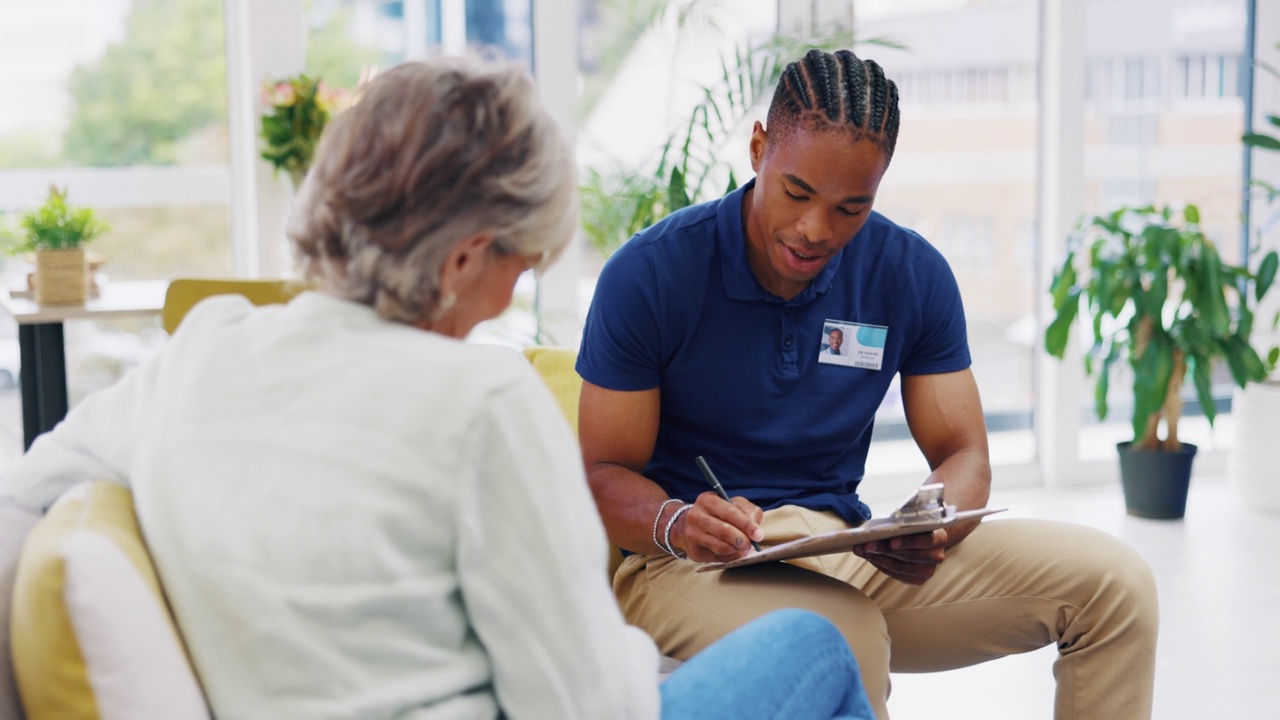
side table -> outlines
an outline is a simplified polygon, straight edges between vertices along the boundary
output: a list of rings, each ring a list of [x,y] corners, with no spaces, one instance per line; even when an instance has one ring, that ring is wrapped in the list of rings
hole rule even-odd
[[[20,381],[24,437],[24,449],[28,449],[38,435],[51,429],[64,418],[68,410],[68,397],[63,323],[67,320],[157,315],[162,311],[168,280],[149,281],[122,281],[105,283],[97,297],[91,298],[83,305],[69,306],[40,306],[32,299],[11,296],[9,292],[0,292],[0,309],[12,316],[19,326]]]

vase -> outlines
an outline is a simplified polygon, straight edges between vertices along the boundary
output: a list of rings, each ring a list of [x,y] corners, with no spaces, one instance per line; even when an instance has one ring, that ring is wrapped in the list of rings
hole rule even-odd
[[[1232,404],[1233,426],[1233,443],[1227,458],[1227,474],[1229,484],[1247,508],[1280,514],[1280,479],[1276,472],[1280,465],[1280,445],[1275,442],[1276,427],[1280,420],[1280,380],[1248,384],[1244,389],[1236,389]]]
[[[87,295],[87,277],[84,249],[60,249],[58,250],[40,250],[36,252],[36,266],[33,291],[36,302],[41,305],[84,305]]]

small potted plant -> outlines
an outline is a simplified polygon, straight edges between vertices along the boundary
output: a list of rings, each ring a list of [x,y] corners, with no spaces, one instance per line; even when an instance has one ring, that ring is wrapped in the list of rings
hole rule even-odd
[[[20,224],[22,228],[16,250],[35,253],[34,295],[37,303],[44,305],[67,305],[84,304],[87,292],[87,273],[84,244],[104,233],[108,229],[91,208],[76,207],[67,203],[67,191],[51,185],[46,199],[42,205],[21,215]]]
[[[1110,373],[1116,362],[1127,362],[1133,370],[1133,441],[1118,444],[1127,512],[1141,517],[1182,518],[1196,446],[1178,441],[1183,382],[1189,375],[1205,417],[1212,423],[1216,414],[1211,384],[1214,362],[1223,360],[1237,386],[1263,380],[1276,363],[1280,349],[1271,350],[1265,362],[1251,344],[1255,307],[1271,287],[1279,261],[1274,251],[1263,256],[1256,272],[1223,261],[1212,241],[1202,232],[1198,208],[1191,204],[1182,208],[1130,207],[1086,218],[1069,240],[1066,254],[1050,285],[1055,316],[1045,332],[1046,351],[1060,359],[1064,356],[1071,327],[1079,317],[1091,331],[1092,343],[1084,358],[1086,374],[1096,376],[1095,411],[1101,420],[1107,416]]]
[[[348,104],[348,95],[345,91],[329,87],[322,81],[304,74],[264,83],[261,103],[265,109],[260,119],[260,135],[263,145],[260,156],[271,164],[277,173],[286,172],[294,188],[298,188],[310,166],[321,135],[330,118]]]

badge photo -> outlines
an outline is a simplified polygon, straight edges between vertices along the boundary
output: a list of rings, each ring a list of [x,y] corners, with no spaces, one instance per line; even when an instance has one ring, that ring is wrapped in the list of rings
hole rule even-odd
[[[840,320],[826,319],[823,324],[819,357],[819,363],[841,365],[872,370],[880,370],[883,362],[884,350],[888,331],[887,327]]]

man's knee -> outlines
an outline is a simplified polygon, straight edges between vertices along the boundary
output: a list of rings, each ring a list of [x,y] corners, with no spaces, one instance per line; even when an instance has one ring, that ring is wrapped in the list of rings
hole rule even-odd
[[[1158,626],[1158,597],[1154,574],[1145,559],[1121,539],[1094,528],[1053,523],[1046,527],[1047,540],[1057,547],[1057,575],[1064,588],[1068,588],[1065,599],[1081,609],[1076,633],[1104,625],[1110,628],[1106,635],[1125,634],[1139,641],[1149,641],[1153,648]],[[1064,635],[1059,642],[1065,646],[1072,644],[1072,630],[1063,627]]]
[[[1158,630],[1159,618],[1158,592],[1153,571],[1145,559],[1125,542],[1107,535],[1097,552],[1104,564],[1097,570],[1099,595],[1105,598],[1104,604],[1124,630],[1149,639],[1153,645]]]

